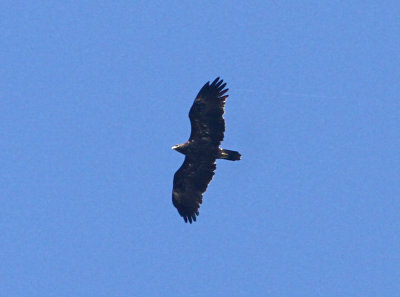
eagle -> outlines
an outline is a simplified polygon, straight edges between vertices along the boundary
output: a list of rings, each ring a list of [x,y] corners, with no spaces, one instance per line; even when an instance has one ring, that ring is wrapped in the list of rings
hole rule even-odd
[[[208,82],[200,89],[189,112],[189,116],[191,124],[191,132],[188,142],[174,146],[171,148],[185,155],[185,159],[182,165],[175,174],[173,181],[172,202],[186,223],[196,221],[203,195],[214,175],[216,168],[216,159],[223,159],[233,161],[241,160],[241,156],[240,152],[219,148],[224,137],[225,127],[225,122],[223,116],[226,99],[228,98],[226,84],[218,76],[212,83]]]

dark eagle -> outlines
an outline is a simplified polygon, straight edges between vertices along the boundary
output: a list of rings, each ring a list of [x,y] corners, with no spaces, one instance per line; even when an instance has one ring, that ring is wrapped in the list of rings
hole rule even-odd
[[[216,166],[216,159],[224,159],[233,161],[240,160],[241,156],[239,152],[223,149],[219,147],[224,137],[225,123],[223,116],[225,102],[228,96],[226,93],[229,89],[224,89],[226,85],[218,76],[211,84],[208,82],[202,87],[195,99],[189,113],[189,117],[191,122],[191,134],[189,139],[186,143],[174,146],[171,148],[185,155],[185,161],[174,176],[172,198],[173,204],[186,222],[196,221],[196,215],[199,216],[199,209],[202,202],[202,195],[206,190],[208,185],[212,179]]]

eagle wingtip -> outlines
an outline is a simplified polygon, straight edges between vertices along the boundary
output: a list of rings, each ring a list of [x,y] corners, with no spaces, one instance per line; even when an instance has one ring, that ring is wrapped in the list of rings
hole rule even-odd
[[[219,75],[211,84],[212,85],[220,85],[223,81],[224,80],[220,79]]]
[[[191,224],[194,222],[196,222],[197,218],[196,216],[199,216],[199,211],[195,211],[195,213],[188,215],[182,215],[183,218],[186,224],[187,223],[189,222]]]

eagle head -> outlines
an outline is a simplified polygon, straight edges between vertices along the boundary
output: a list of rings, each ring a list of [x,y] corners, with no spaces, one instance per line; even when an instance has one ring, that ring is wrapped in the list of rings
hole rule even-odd
[[[176,145],[172,146],[172,149],[183,154],[185,154],[185,153],[187,146],[186,144],[178,144],[180,145]]]

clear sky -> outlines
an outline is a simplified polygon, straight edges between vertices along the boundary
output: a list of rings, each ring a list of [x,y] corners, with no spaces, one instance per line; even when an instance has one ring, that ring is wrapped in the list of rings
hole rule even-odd
[[[371,297],[400,296],[400,5],[398,1],[5,1],[0,2],[0,297],[176,296],[266,296],[279,297],[332,296]],[[205,195],[197,223],[185,224],[171,202],[172,177],[183,161],[183,155],[171,150],[170,146],[187,141],[190,131],[188,111],[200,86],[220,75],[230,87],[225,116],[227,127],[223,147],[240,151],[244,158],[239,162],[218,161],[216,174]]]

